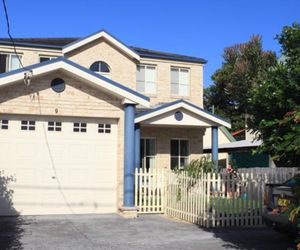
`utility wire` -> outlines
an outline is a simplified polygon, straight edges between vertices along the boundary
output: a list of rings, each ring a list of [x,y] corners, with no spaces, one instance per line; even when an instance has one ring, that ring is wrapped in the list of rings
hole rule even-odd
[[[20,58],[20,57],[17,52],[15,43],[10,31],[10,25],[8,13],[7,9],[6,2],[5,0],[2,0],[4,10],[5,14],[7,30],[7,33],[13,46],[14,52],[18,59],[19,63],[22,68],[23,69],[30,72],[32,76],[32,70],[29,69],[25,67],[24,66]],[[30,77],[25,72],[24,79]]]

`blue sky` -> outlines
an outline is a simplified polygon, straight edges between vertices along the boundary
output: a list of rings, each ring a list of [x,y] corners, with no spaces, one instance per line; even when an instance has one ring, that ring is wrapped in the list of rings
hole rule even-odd
[[[281,30],[284,25],[289,25],[295,21],[300,22],[300,0],[294,0],[175,0],[63,0],[28,0],[24,1],[12,0],[6,0],[11,24],[11,32],[14,37],[78,37],[85,36],[103,28],[127,44],[146,48],[202,57],[208,60],[204,73],[204,82],[206,87],[212,83],[210,78],[214,71],[222,65],[222,54],[224,47],[246,41],[254,34],[259,34],[263,36],[264,48],[270,50],[279,51],[279,47],[274,38]],[[3,8],[0,8],[0,37],[7,37]]]

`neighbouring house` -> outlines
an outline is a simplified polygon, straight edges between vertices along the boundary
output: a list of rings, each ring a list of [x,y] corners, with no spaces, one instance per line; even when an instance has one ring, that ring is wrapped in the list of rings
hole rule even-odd
[[[253,168],[258,167],[262,168],[267,167],[276,167],[274,162],[269,155],[265,153],[255,152],[262,143],[262,141],[256,139],[254,134],[250,130],[243,129],[232,133],[232,134],[237,140],[233,139],[231,142],[224,142],[219,143],[219,148],[218,146],[219,154],[219,165],[224,168],[223,162],[220,162],[220,155],[223,155],[223,157],[226,157],[226,165],[231,165],[237,168]],[[211,153],[211,147],[209,144],[208,146],[204,145],[203,152],[208,154]]]
[[[135,168],[149,169],[182,167],[193,159],[199,158],[203,152],[203,136],[209,127],[212,132],[212,158],[215,163],[218,159],[218,127],[231,127],[229,122],[203,109],[203,67],[207,60],[194,57],[156,51],[128,46],[103,30],[83,38],[19,38],[14,40],[17,53],[15,55],[11,40],[4,38],[0,39],[0,153],[1,166],[0,187],[0,215],[24,214],[29,215],[43,214],[94,213],[134,212],[134,174]],[[19,57],[24,67],[20,66]]]

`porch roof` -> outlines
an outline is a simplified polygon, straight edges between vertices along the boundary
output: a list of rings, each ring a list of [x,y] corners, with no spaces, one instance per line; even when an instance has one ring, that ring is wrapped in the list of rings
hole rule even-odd
[[[180,99],[176,101],[164,104],[158,107],[140,113],[136,115],[135,122],[146,125],[151,125],[174,126],[188,126],[199,127],[222,126],[231,128],[230,122],[212,113],[185,100]]]
[[[262,141],[260,140],[248,141],[250,140],[242,140],[240,141],[236,141],[228,143],[220,144],[219,147],[219,152],[231,152],[246,151],[254,149],[258,147],[262,144]],[[211,153],[211,147],[204,147],[203,152],[206,153]]]

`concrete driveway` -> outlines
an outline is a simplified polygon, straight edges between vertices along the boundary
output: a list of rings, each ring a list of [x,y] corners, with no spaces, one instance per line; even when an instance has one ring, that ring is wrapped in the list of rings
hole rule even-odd
[[[291,244],[292,240],[283,235],[272,230],[264,227],[252,229],[231,229],[203,230],[195,225],[172,220],[159,215],[140,216],[138,219],[133,220],[125,219],[117,215],[79,215],[61,216],[27,216],[16,218],[0,218],[0,249],[52,249],[70,249],[74,250],[81,249],[163,249],[171,250],[176,249],[182,249],[186,250],[191,249],[208,250],[229,249],[284,250]]]

